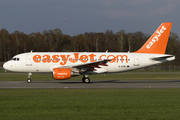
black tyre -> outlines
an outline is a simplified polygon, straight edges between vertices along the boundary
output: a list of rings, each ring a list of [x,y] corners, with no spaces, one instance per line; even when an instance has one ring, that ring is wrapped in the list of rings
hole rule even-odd
[[[27,79],[27,83],[31,83],[31,79]]]
[[[84,79],[85,83],[90,83],[90,79],[88,78],[86,78]]]

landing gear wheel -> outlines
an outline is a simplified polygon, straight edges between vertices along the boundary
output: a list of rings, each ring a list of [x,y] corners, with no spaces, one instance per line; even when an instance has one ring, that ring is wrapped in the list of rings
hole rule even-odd
[[[90,79],[89,78],[85,78],[84,81],[86,83],[90,83]]]
[[[31,83],[31,79],[28,78],[27,81],[27,83]]]
[[[85,83],[90,83],[90,78],[89,80],[88,75],[82,75],[85,77],[82,78],[82,82]]]
[[[32,73],[28,73],[28,76],[27,83],[31,83],[31,79]]]

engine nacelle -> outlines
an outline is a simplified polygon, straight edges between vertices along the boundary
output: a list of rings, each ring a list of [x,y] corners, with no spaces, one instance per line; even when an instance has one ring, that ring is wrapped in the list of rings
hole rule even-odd
[[[62,80],[69,79],[74,76],[79,76],[79,72],[75,72],[68,68],[54,68],[53,73],[53,78],[57,80]]]

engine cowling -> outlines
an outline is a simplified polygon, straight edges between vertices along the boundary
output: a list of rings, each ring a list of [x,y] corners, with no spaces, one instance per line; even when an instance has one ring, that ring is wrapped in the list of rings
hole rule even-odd
[[[57,80],[62,80],[69,79],[74,76],[79,76],[79,72],[75,72],[68,68],[54,68],[53,73],[53,78]]]

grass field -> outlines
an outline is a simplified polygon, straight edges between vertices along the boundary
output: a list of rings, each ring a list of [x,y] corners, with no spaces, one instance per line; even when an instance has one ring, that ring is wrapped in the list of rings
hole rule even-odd
[[[178,120],[180,117],[180,89],[0,89],[0,120],[33,120],[51,120],[89,120],[93,119],[98,120],[142,120],[140,119],[147,120]],[[104,76],[102,75],[93,75],[89,76],[92,81],[99,80],[180,80],[180,74],[176,72],[175,74],[172,72],[165,73],[161,72],[154,74],[154,72],[140,72],[127,72],[130,74],[108,74]],[[25,81],[27,78],[27,74],[21,74],[8,73],[8,74],[1,72],[0,77],[0,81]],[[34,81],[40,81],[53,80],[51,74],[33,74],[32,79]],[[82,76],[74,77],[70,80],[81,80]]]
[[[137,120],[141,119],[156,120],[178,120],[180,117],[180,89],[0,89],[0,119],[3,120],[18,120],[22,119],[37,120],[43,119],[44,120],[55,120],[53,119],[62,120],[89,120],[93,119],[100,120],[125,120],[130,119]]]

